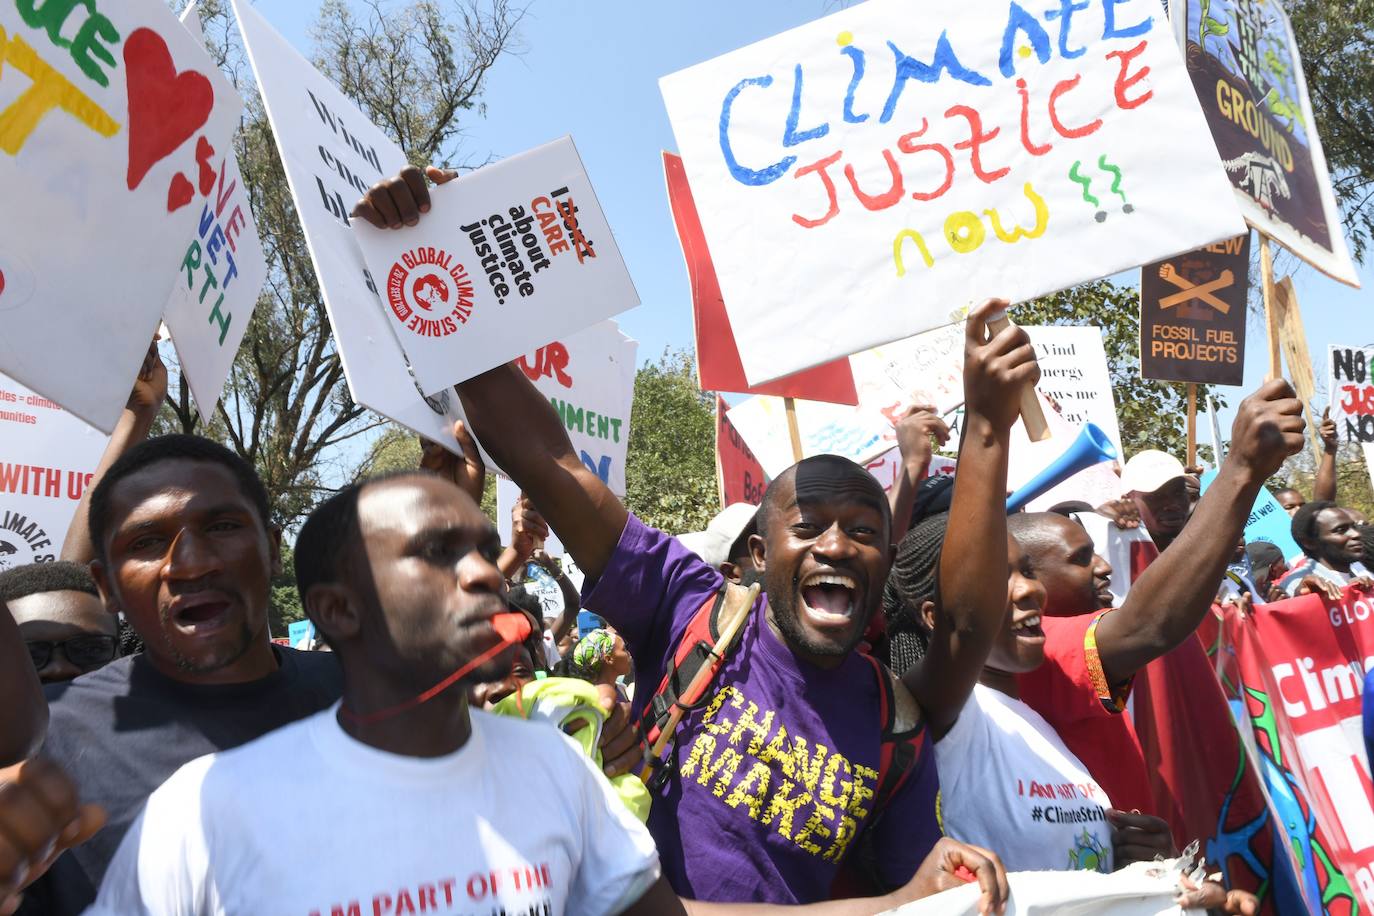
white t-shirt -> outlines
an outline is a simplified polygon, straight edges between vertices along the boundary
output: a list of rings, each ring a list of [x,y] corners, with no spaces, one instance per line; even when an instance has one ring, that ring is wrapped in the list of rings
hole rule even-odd
[[[953,728],[934,745],[941,786],[942,827],[949,837],[996,851],[1009,872],[1084,869],[1106,872],[1113,870],[1112,832],[1105,813],[1111,800],[1043,718],[1024,703],[980,684],[976,686]]]
[[[189,762],[151,795],[144,811],[122,843],[90,913],[165,916],[262,913],[329,916],[492,913],[615,914],[642,897],[660,874],[654,841],[612,793],[609,784],[566,736],[547,725],[472,712],[472,737],[459,751],[437,759],[403,757],[378,750],[348,737],[336,720],[337,706],[243,746]]]
[[[1289,597],[1296,596],[1304,578],[1308,576],[1314,576],[1332,583],[1340,588],[1344,588],[1357,578],[1370,576],[1369,570],[1359,561],[1350,562],[1350,574],[1340,572],[1313,558],[1304,555],[1301,560],[1280,580],[1279,586]]]

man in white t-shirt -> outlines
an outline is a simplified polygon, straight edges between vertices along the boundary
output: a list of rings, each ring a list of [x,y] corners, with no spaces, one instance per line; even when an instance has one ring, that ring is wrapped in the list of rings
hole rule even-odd
[[[304,524],[296,545],[297,581],[307,612],[341,662],[345,684],[341,704],[230,752],[199,758],[179,770],[152,797],[115,856],[92,913],[216,916],[231,913],[359,914],[448,913],[631,914],[732,913],[732,905],[683,904],[662,878],[653,839],[622,805],[590,761],[558,729],[469,710],[462,680],[497,680],[510,667],[513,650],[496,631],[506,607],[504,579],[494,563],[501,549],[495,530],[471,499],[453,484],[422,472],[410,472],[352,485],[320,506]],[[823,904],[821,913],[876,913],[956,883],[960,865],[975,870],[991,905],[1005,897],[1005,876],[994,860],[946,840],[908,886],[888,897]],[[286,778],[311,786],[312,803],[305,813],[268,788]]]

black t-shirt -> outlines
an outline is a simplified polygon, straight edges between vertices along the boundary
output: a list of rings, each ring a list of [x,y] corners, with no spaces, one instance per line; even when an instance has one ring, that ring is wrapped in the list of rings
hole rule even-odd
[[[94,902],[101,880],[123,837],[151,793],[184,764],[200,756],[237,747],[278,728],[325,709],[342,696],[342,674],[333,653],[302,652],[273,645],[280,665],[276,672],[258,681],[228,685],[194,685],[175,681],[156,671],[143,655],[123,658],[71,682],[46,688],[51,714],[48,736],[41,753],[61,765],[76,782],[82,801],[104,805],[109,817],[107,826],[86,844],[65,853],[25,894],[24,914],[78,914]],[[261,786],[261,792],[282,792],[283,786]]]

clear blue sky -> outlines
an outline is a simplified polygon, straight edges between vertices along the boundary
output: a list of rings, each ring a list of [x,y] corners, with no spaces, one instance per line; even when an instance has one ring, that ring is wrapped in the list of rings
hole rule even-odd
[[[640,360],[654,359],[666,348],[692,346],[690,289],[666,198],[659,151],[676,147],[656,81],[659,77],[832,12],[838,0],[696,0],[690,3],[654,3],[641,0],[533,0],[523,30],[526,54],[501,60],[490,75],[486,98],[489,116],[469,120],[465,152],[474,158],[510,155],[565,134],[572,133],[644,304],[619,318],[624,331],[640,341]],[[1364,290],[1351,290],[1280,252],[1276,272],[1294,274],[1320,388],[1324,387],[1326,352],[1330,344],[1374,344],[1374,267],[1361,270]],[[309,57],[310,30],[318,4],[304,0],[258,0],[258,9]],[[1245,382],[1248,389],[1263,380],[1267,360],[1263,319],[1253,315],[1249,327]],[[1115,279],[1135,285],[1138,272]],[[1230,390],[1232,405],[1240,401],[1240,390]],[[1229,428],[1230,411],[1223,411],[1223,423]]]

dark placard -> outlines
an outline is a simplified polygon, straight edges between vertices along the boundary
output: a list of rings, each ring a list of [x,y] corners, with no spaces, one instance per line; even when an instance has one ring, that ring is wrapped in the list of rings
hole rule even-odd
[[[1144,379],[1238,386],[1243,383],[1246,311],[1250,239],[1248,234],[1142,267],[1141,292],[1141,368]]]

